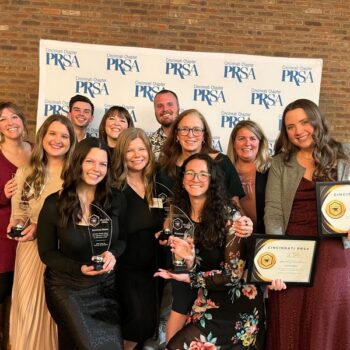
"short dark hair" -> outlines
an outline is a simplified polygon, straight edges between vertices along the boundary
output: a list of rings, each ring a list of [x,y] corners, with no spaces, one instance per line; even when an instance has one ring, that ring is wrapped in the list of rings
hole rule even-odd
[[[154,102],[157,96],[158,97],[160,95],[168,93],[172,94],[175,98],[177,102],[178,106],[179,104],[178,97],[176,93],[170,90],[164,89],[156,93],[156,95],[154,97]]]
[[[84,102],[90,104],[91,108],[92,116],[94,113],[94,105],[90,99],[85,96],[77,94],[78,95],[73,96],[70,100],[69,105],[69,112],[71,112],[73,107],[74,103],[79,102]]]

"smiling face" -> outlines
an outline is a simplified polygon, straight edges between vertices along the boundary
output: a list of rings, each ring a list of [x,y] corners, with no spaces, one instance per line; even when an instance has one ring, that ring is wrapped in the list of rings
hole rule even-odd
[[[42,140],[43,147],[48,157],[59,158],[63,159],[68,151],[70,147],[70,135],[68,130],[65,125],[58,121],[55,121],[50,124],[46,133]]]
[[[154,105],[155,115],[158,122],[162,126],[168,129],[179,114],[179,108],[178,103],[175,97],[172,93],[164,93],[156,96],[154,101]]]
[[[142,140],[141,138],[136,138],[130,142],[127,148],[125,156],[125,159],[127,166],[129,172],[142,172],[143,170],[147,165],[149,161],[149,156],[146,145],[145,144]]]
[[[95,186],[103,180],[107,173],[108,162],[108,158],[107,153],[105,150],[94,147],[89,152],[84,159],[82,163],[82,173],[81,178],[83,182],[87,185],[91,186]]]
[[[21,138],[23,134],[24,129],[24,125],[22,120],[15,112],[8,108],[4,108],[1,113],[0,116],[0,133],[4,135],[4,137],[10,139],[15,140]]]
[[[185,172],[183,178],[183,185],[185,189],[188,193],[190,198],[201,198],[206,199],[206,194],[208,190],[210,182],[210,175],[206,176],[204,175],[208,173],[208,167],[206,161],[199,159],[193,159],[186,164]]]
[[[182,134],[181,129],[192,129],[194,128],[204,130],[204,126],[203,123],[197,114],[192,113],[185,116],[179,123],[177,129],[177,139],[181,146],[183,151],[187,152],[192,154],[200,152],[204,138],[204,131],[195,136],[193,133],[193,130],[189,131],[186,136]]]
[[[237,155],[239,159],[245,162],[254,162],[257,156],[259,149],[259,140],[257,136],[251,131],[247,128],[242,127],[237,133],[234,142],[233,146]]]
[[[114,115],[109,116],[106,120],[105,126],[105,130],[107,137],[107,142],[110,141],[115,141],[118,137],[120,133],[124,130],[128,128],[128,123],[127,119],[123,116],[116,112]]]
[[[285,116],[285,126],[289,141],[294,145],[301,150],[312,151],[314,144],[313,136],[314,128],[309,121],[308,116],[302,108],[296,108],[296,109],[288,111]]]
[[[92,110],[92,108],[90,104],[86,102],[78,101],[73,104],[71,111],[68,115],[74,126],[75,127],[82,128],[86,128],[93,119]]]

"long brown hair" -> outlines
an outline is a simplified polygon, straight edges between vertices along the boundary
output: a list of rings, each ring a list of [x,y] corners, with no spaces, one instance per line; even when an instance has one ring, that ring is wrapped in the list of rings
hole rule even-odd
[[[62,167],[61,179],[69,164],[76,142],[76,138],[73,126],[70,120],[66,116],[55,114],[48,117],[41,126],[36,135],[35,145],[31,156],[29,165],[30,167],[30,172],[25,181],[23,188],[23,194],[25,197],[25,193],[29,193],[32,187],[34,198],[38,198],[41,192],[46,179],[47,171],[46,167],[47,165],[47,156],[43,146],[43,140],[51,124],[56,121],[61,123],[66,126],[69,133],[70,143],[69,149],[65,155],[63,169]]]
[[[287,163],[290,159],[292,154],[300,150],[293,144],[289,140],[285,124],[285,120],[286,114],[290,111],[300,108],[306,113],[309,123],[313,126],[314,130],[312,137],[314,141],[313,156],[315,164],[315,169],[313,175],[313,181],[332,181],[336,180],[336,167],[339,159],[348,159],[347,155],[344,152],[342,144],[333,139],[330,135],[328,125],[325,119],[321,113],[317,105],[313,101],[306,99],[299,99],[287,105],[283,113],[282,120],[282,125],[280,134],[275,144],[275,154],[282,153],[284,154],[284,162]]]
[[[219,153],[212,146],[212,137],[210,129],[208,124],[205,118],[198,110],[194,109],[189,109],[182,112],[175,120],[171,127],[169,134],[163,147],[159,159],[160,167],[166,171],[171,177],[176,177],[176,163],[178,159],[182,153],[182,148],[179,142],[177,142],[177,132],[178,126],[182,119],[188,115],[192,114],[198,117],[202,121],[204,129],[203,142],[200,152],[205,154],[214,153]]]

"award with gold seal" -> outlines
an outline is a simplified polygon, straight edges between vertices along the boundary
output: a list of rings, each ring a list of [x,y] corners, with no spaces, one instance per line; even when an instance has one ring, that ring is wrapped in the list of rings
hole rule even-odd
[[[249,260],[248,277],[247,283],[260,284],[268,284],[277,279],[282,279],[285,283],[299,285],[311,285],[313,280],[313,275],[317,249],[318,243],[318,237],[312,237],[287,236],[271,235],[262,235],[257,234],[252,236],[254,249]]]
[[[316,184],[317,201],[318,217],[318,232],[320,236],[325,237],[345,236],[350,228],[350,182],[320,182]]]

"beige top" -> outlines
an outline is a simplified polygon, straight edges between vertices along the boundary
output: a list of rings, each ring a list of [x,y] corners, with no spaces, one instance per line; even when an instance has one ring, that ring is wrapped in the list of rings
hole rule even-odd
[[[30,168],[27,166],[18,169],[15,176],[16,181],[18,185],[18,189],[15,194],[12,198],[11,203],[12,205],[11,220],[20,220],[25,221],[29,215],[30,223],[37,223],[38,218],[40,211],[47,196],[55,192],[56,192],[62,188],[63,181],[61,178],[61,174],[62,168],[56,168],[52,171],[47,173],[47,177],[40,195],[39,198],[31,198],[29,201],[28,209],[23,208],[20,204],[21,200],[22,189],[26,178],[30,172]]]

